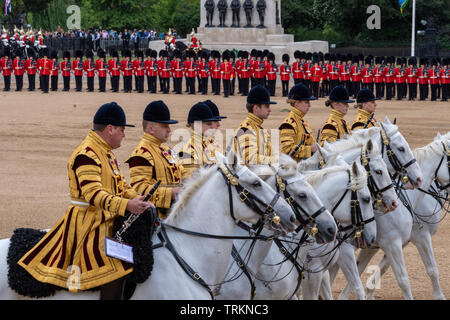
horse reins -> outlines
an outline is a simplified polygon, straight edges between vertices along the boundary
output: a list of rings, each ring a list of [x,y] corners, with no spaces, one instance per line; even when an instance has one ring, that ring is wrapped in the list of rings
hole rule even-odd
[[[380,189],[377,185],[370,171],[371,171],[370,164],[370,159],[367,154],[367,149],[366,145],[364,145],[361,152],[361,163],[364,167],[367,173],[368,179],[368,187],[371,193],[374,197],[377,205],[381,206],[383,197],[383,193],[392,188],[393,188],[393,183],[390,184],[385,187]]]

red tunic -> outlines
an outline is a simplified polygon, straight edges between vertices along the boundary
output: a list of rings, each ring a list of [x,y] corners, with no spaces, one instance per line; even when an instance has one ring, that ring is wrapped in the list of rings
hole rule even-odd
[[[366,83],[372,83],[373,81],[373,72],[370,67],[368,68],[366,67],[362,70],[361,74],[362,78],[362,83],[368,84]]]
[[[288,65],[282,64],[280,67],[280,77],[281,81],[289,81],[290,79],[291,67]]]
[[[171,64],[172,72],[172,76],[175,78],[182,78],[183,76],[183,65],[182,61],[180,61],[172,60]]]
[[[339,78],[339,74],[337,66],[332,64],[329,64],[327,68],[328,73],[329,77],[329,80],[338,80]]]
[[[22,76],[24,73],[24,61],[19,58],[20,59],[16,58],[13,61],[13,66],[14,74],[17,76]]]
[[[195,62],[193,61],[185,61],[184,64],[185,71],[186,77],[190,78],[194,78],[196,75],[196,69]]]
[[[101,61],[99,58],[95,63],[95,70],[97,71],[98,75],[98,77],[103,78],[107,76],[107,65],[105,61]]]
[[[294,62],[292,67],[293,79],[303,79],[304,77],[303,70],[303,66],[302,68],[301,62],[297,61],[295,62]]]
[[[83,68],[86,73],[86,76],[91,78],[95,76],[95,65],[93,61],[85,60],[83,63]]]
[[[0,66],[2,70],[4,76],[10,76],[12,71],[12,63],[11,59],[3,57],[0,61]]]
[[[350,79],[350,68],[346,65],[340,65],[339,70],[339,75],[340,81],[349,81]]]
[[[277,71],[278,67],[275,65],[268,63],[265,68],[265,73],[267,76],[267,80],[276,80]]]
[[[407,83],[416,84],[417,82],[417,70],[414,68],[407,68],[406,73],[406,81]]]
[[[83,74],[83,64],[82,60],[74,60],[72,63],[72,67],[74,71],[74,75],[77,76],[82,76]]]
[[[53,67],[53,63],[52,60],[43,58],[45,59],[42,59],[39,67],[41,76],[42,75],[50,75],[51,71]]]
[[[53,66],[51,72],[51,76],[58,76],[59,74],[60,67],[59,63],[55,61],[54,63],[53,61]]]
[[[310,69],[311,73],[311,80],[314,82],[320,82],[320,81],[322,77],[322,68],[318,66],[314,66]]]
[[[383,83],[383,69],[380,67],[376,67],[373,72],[374,74],[374,83]]]
[[[168,61],[159,60],[158,62],[158,66],[159,76],[162,78],[170,78],[170,74],[171,70],[170,62]]]
[[[61,69],[63,78],[64,77],[70,77],[71,73],[70,75],[71,69],[71,65],[70,61],[63,61],[61,64]]]
[[[31,75],[35,75],[36,73],[36,68],[37,62],[33,59],[27,59],[25,63],[25,67],[27,74]]]
[[[120,76],[120,68],[118,60],[112,59],[111,58],[108,62],[108,69],[110,73],[111,76]]]
[[[234,72],[232,63],[228,62],[223,62],[220,67],[220,68],[222,79],[226,80],[230,80],[231,79],[234,77]]]
[[[157,64],[155,60],[145,60],[145,67],[147,76],[152,77],[156,77],[158,73],[158,71]]]
[[[133,60],[133,67],[134,75],[137,76],[144,76],[145,74],[145,70],[144,61],[142,60],[137,59]]]
[[[435,69],[429,69],[428,72],[428,77],[430,85],[439,84],[439,72]]]
[[[239,73],[240,77],[244,79],[246,79],[250,78],[251,74],[252,71],[251,66],[249,61],[246,62],[242,61],[240,66]]]
[[[385,67],[383,73],[385,83],[393,83],[394,81],[394,76],[395,78],[394,72],[394,68],[392,67]]]
[[[120,68],[122,72],[123,76],[132,76],[133,74],[133,63],[129,60],[124,59],[120,61]]]
[[[395,83],[404,83],[405,81],[404,74],[404,70],[399,67],[395,68]]]

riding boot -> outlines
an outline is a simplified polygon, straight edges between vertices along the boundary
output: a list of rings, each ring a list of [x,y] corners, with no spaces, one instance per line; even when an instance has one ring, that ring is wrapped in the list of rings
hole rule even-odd
[[[104,285],[100,287],[100,300],[122,300],[124,299],[124,295],[125,279],[124,277],[118,279]]]

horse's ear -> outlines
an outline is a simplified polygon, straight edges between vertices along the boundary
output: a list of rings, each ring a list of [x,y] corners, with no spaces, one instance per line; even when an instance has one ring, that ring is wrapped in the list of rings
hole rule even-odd
[[[385,118],[384,123],[387,124],[391,124],[390,120],[389,120],[388,116],[385,116]]]
[[[373,143],[371,139],[369,139],[367,143],[367,149],[369,153],[372,152],[373,148]]]
[[[226,162],[233,171],[236,171],[240,163],[240,159],[238,154],[235,152],[234,148],[229,148],[229,149],[226,155]]]
[[[354,163],[353,161],[352,168],[352,172],[354,176],[359,176],[359,170],[358,165],[356,160]]]
[[[219,164],[219,165],[224,163],[225,161],[225,156],[220,152],[216,150],[215,153],[216,163]]]
[[[437,132],[437,135],[436,137],[439,141],[442,137],[441,135],[440,132]]]
[[[397,119],[395,116],[393,123],[395,125],[396,125]]]

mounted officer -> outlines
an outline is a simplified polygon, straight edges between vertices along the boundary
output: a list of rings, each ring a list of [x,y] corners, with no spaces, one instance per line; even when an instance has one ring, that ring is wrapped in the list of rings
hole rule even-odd
[[[169,108],[162,100],[154,101],[147,105],[143,114],[143,126],[144,134],[141,140],[126,162],[129,166],[130,172],[130,184],[138,193],[143,195],[147,194],[158,180],[161,180],[161,184],[157,190],[150,199],[155,205],[157,209],[159,217],[163,219],[167,217],[172,204],[181,190],[181,182],[185,175],[185,171],[182,165],[178,161],[177,157],[171,149],[163,143],[168,141],[171,132],[170,125],[178,123],[178,121],[171,119]]]
[[[280,142],[281,152],[289,155],[297,161],[308,158],[318,149],[311,129],[308,123],[304,119],[304,117],[308,112],[311,107],[310,101],[318,99],[317,97],[313,97],[309,88],[299,82],[289,92],[287,102],[293,107],[279,127],[280,131]]]
[[[120,147],[126,126],[135,127],[126,123],[126,117],[122,108],[115,101],[101,106],[96,113],[93,120],[93,128],[72,154],[68,163],[68,173],[71,202],[65,214],[35,246],[20,259],[18,263],[37,280],[74,291],[101,287],[100,299],[121,299],[125,281],[123,277],[133,271],[132,265],[106,255],[104,248],[105,237],[111,236],[115,219],[128,211],[134,214],[140,214],[153,205],[149,202],[145,202],[125,180],[120,170],[118,162],[112,151]],[[69,285],[73,267],[78,267],[79,273],[76,285]]]
[[[354,108],[358,108],[358,112],[355,120],[351,128],[352,131],[365,128],[369,128],[377,125],[373,115],[376,109],[376,105],[375,101],[381,99],[376,97],[375,97],[373,93],[370,89],[364,88],[358,92],[357,97],[357,103]]]

